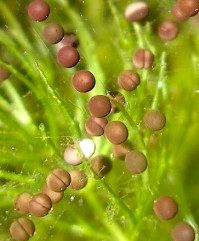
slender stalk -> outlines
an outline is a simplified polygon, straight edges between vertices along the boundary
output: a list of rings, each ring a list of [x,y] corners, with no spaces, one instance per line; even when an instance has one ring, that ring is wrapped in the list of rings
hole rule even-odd
[[[85,197],[87,200],[89,204],[95,211],[98,216],[99,218],[100,216],[100,220],[104,227],[107,229],[114,239],[114,240],[121,241],[128,241],[128,239],[129,238],[125,237],[124,233],[120,228],[115,222],[114,220],[110,221],[108,220],[106,215],[104,215],[104,208],[103,208],[101,203],[94,194],[90,192],[88,196],[87,194]]]
[[[153,99],[151,107],[152,109],[156,109],[158,106],[160,95],[161,91],[162,91],[164,99],[167,98],[167,89],[165,84],[166,72],[167,65],[166,64],[166,52],[164,52],[161,54],[160,61],[160,70],[159,74],[158,81],[155,94]]]
[[[133,216],[132,209],[131,211],[122,200],[120,197],[118,197],[114,191],[110,186],[104,179],[102,182],[102,184],[103,186],[110,195],[112,199],[113,199],[115,203],[117,203],[121,210],[122,210],[128,215],[130,220],[131,220],[131,223],[132,227],[136,224],[137,220],[136,221],[134,214]]]
[[[27,176],[21,175],[23,174],[18,174],[9,172],[2,170],[0,170],[0,178],[3,178],[8,180],[12,180],[13,182],[17,181],[18,182],[32,182],[32,184],[35,180],[36,179]]]

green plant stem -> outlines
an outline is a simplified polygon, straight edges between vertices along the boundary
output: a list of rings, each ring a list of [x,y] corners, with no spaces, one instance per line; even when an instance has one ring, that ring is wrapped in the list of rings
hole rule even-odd
[[[144,48],[144,44],[145,46],[144,41],[141,25],[140,27],[140,24],[137,23],[133,23],[133,27],[136,35],[137,37],[138,47],[140,48]]]
[[[90,226],[88,222],[85,222],[85,220],[81,220],[81,218],[77,217],[77,221],[76,219],[77,224],[74,224],[70,225],[65,222],[64,222],[61,220],[56,218],[56,222],[55,219],[51,214],[46,220],[45,222],[47,227],[49,224],[53,224],[54,228],[52,229],[57,229],[57,230],[66,232],[67,233],[68,231],[72,233],[76,233],[77,232],[81,234],[81,236],[86,237],[90,237],[88,238],[94,237],[99,240],[104,240],[102,239],[108,240],[108,236],[106,235],[101,234],[97,232]],[[59,217],[66,214],[65,210]]]
[[[34,182],[35,180],[34,178],[22,175],[23,174],[18,174],[9,172],[2,170],[0,170],[0,178],[2,178],[13,181],[14,182]]]
[[[64,113],[65,113],[68,120],[70,120],[70,121],[75,128],[76,134],[77,134],[79,138],[81,135],[78,123],[74,119],[69,113],[69,112],[68,108],[66,104],[64,104],[64,100],[63,102],[58,95],[51,87],[48,83],[48,81],[44,73],[39,66],[37,62],[36,65],[36,67],[41,77],[42,77],[43,81],[44,84],[46,89],[47,89],[48,93],[50,93],[53,99],[57,102],[58,106],[60,106],[64,109]]]
[[[10,70],[10,73],[23,83],[31,90],[34,92],[35,95],[37,92],[37,88],[28,80],[30,79],[25,78],[23,74],[16,70],[17,69],[12,66],[12,65],[4,63],[4,62],[0,60],[0,66],[6,68],[9,72]]]
[[[93,184],[97,184],[95,183],[102,185],[105,190],[109,193],[111,197],[121,210],[128,215],[131,222],[132,228],[135,225],[136,221],[136,220],[132,212],[121,199],[121,198],[117,196],[115,192],[110,186],[105,179],[99,180],[97,178]],[[92,175],[92,173],[89,166],[88,161],[87,163],[86,161],[84,166],[87,170],[87,171],[91,177]]]
[[[3,86],[5,90],[8,94],[9,98],[13,101],[14,108],[13,109],[14,112],[13,113],[18,120],[23,124],[29,126],[31,129],[36,130],[36,128],[31,117],[29,113],[26,109],[24,105],[23,101],[22,101],[20,96],[14,87],[9,81],[5,82]]]
[[[27,37],[27,36],[23,30],[23,28],[19,21],[18,22],[15,16],[14,17],[13,11],[10,11],[10,10],[4,2],[0,2],[0,10],[3,14],[4,18],[7,20],[7,24],[9,24],[10,25],[12,29],[11,32],[12,34],[19,43],[23,46],[27,48],[31,48],[31,45]]]
[[[125,69],[129,69],[131,68],[131,64],[130,61],[127,61],[129,58],[131,52],[134,45],[133,36],[131,32],[131,30],[128,23],[127,22],[123,17],[121,13],[116,6],[116,5],[113,0],[108,0],[107,3],[115,20],[115,26],[117,30],[118,28],[117,34],[118,32],[119,45],[120,46],[116,45],[118,52],[122,58],[123,62],[123,68]],[[126,49],[125,50],[125,51],[122,50]]]
[[[121,112],[124,116],[128,122],[130,126],[131,126],[134,131],[135,129],[137,134],[136,136],[138,140],[138,144],[142,150],[145,150],[145,145],[140,133],[139,130],[138,126],[136,124],[132,118],[129,114],[125,107],[124,107],[120,105],[120,108]]]
[[[116,224],[114,220],[109,221],[104,213],[104,209],[101,204],[100,200],[97,199],[95,193],[94,195],[92,190],[89,194],[86,194],[85,198],[86,198],[89,204],[95,211],[103,225],[110,233],[114,239],[114,240],[121,241],[128,241],[128,240],[125,236],[123,232],[118,225],[119,224]]]
[[[150,196],[144,204],[142,211],[142,212],[139,216],[138,220],[140,221],[138,222],[137,223],[132,233],[132,235],[130,239],[132,241],[137,241],[137,238],[139,234],[140,228],[142,228],[143,220],[147,211],[149,207],[151,207],[153,199],[154,199],[154,196]]]
[[[145,27],[145,33],[143,37],[144,37],[145,42],[147,46],[152,52],[156,57],[157,51],[156,46],[155,46],[151,43],[155,42],[151,40],[151,38],[153,35],[152,28],[153,30],[152,25],[152,23],[148,22],[146,22]]]
[[[132,226],[134,226],[135,225],[137,221],[134,216],[132,212],[121,199],[122,198],[118,197],[114,191],[110,186],[105,180],[101,180],[103,181],[101,182],[103,186],[106,190],[107,191],[108,191],[111,197],[114,201],[116,203],[119,205],[120,209],[124,211],[129,217],[131,221]]]
[[[163,96],[166,102],[167,94],[167,89],[165,84],[166,72],[167,65],[166,64],[166,52],[164,52],[161,54],[160,61],[160,71],[157,84],[156,91],[152,102],[151,109],[156,109],[158,106],[161,90],[163,92]]]

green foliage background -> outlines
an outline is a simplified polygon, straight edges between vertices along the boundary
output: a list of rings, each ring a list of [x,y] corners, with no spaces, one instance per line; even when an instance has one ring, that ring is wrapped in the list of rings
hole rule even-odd
[[[120,106],[120,113],[109,116],[110,120],[117,119],[122,120],[128,127],[130,135],[129,140],[134,147],[144,152],[148,156],[149,166],[144,174],[132,177],[125,169],[122,161],[114,159],[111,154],[111,146],[104,137],[94,138],[97,146],[96,154],[106,154],[112,159],[113,167],[109,175],[101,180],[95,178],[89,169],[89,164],[85,163],[76,168],[85,170],[89,178],[88,186],[79,192],[67,190],[62,201],[54,207],[50,215],[43,218],[32,218],[36,225],[36,235],[30,240],[37,241],[82,241],[108,240],[127,241],[166,241],[170,240],[170,229],[179,220],[185,220],[191,223],[196,230],[199,219],[199,178],[199,147],[198,135],[199,131],[199,113],[198,109],[199,99],[199,20],[193,20],[180,24],[180,33],[177,39],[168,43],[161,42],[155,32],[158,22],[164,19],[170,18],[170,10],[174,1],[149,0],[151,12],[147,22],[128,24],[123,17],[123,10],[130,0],[70,0],[47,0],[51,7],[51,14],[47,22],[35,23],[27,19],[26,10],[27,0],[0,0],[0,65],[9,69],[12,74],[9,80],[2,83],[0,89],[0,240],[5,241],[10,240],[8,231],[10,223],[18,216],[13,209],[13,199],[21,192],[37,193],[41,188],[49,171],[58,167],[70,168],[63,160],[63,152],[69,140],[86,137],[84,122],[88,115],[86,103],[89,97],[98,94],[108,94],[108,91],[117,90],[116,78],[123,69],[132,69],[131,58],[133,51],[138,47],[150,48],[155,53],[155,64],[153,69],[148,71],[140,71],[142,81],[141,86],[135,91],[130,93],[122,92],[126,99],[126,106]],[[80,42],[79,50],[81,54],[81,60],[76,69],[63,69],[57,66],[55,59],[55,49],[43,42],[41,32],[46,23],[56,21],[62,24],[67,32],[76,32]],[[163,132],[154,134],[158,141],[155,146],[149,145],[151,133],[143,129],[141,122],[144,111],[150,108],[161,109],[167,117],[167,125]],[[173,196],[179,202],[179,213],[173,221],[161,222],[155,217],[152,210],[153,200],[161,194]],[[79,94],[72,89],[70,79],[75,70],[83,68],[89,69],[96,77],[97,83],[95,89],[90,94]]]

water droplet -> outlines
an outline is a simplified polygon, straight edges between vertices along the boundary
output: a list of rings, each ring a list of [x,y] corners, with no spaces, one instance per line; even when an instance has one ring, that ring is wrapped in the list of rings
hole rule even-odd
[[[71,196],[70,199],[71,202],[73,202],[75,198],[75,196]]]

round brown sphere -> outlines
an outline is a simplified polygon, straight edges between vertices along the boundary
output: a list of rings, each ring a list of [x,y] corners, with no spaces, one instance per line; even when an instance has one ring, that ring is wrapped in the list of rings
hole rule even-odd
[[[182,14],[186,17],[191,17],[196,15],[199,11],[199,4],[198,0],[178,0],[176,6],[177,4],[177,7]]]
[[[91,161],[91,168],[95,174],[99,177],[102,177],[106,175],[111,169],[111,162],[108,157],[101,155],[94,157]]]
[[[87,133],[92,136],[100,136],[104,134],[104,129],[107,123],[108,123],[107,119],[103,118],[99,118],[92,116],[90,116],[87,120],[85,124],[85,128]]]
[[[113,144],[118,145],[126,141],[128,137],[128,130],[127,128],[122,122],[118,121],[112,121],[108,123],[105,128],[105,134],[108,140]]]
[[[41,193],[42,193],[46,194],[51,200],[52,204],[58,203],[63,197],[64,196],[64,192],[55,192],[50,189],[49,189],[47,185],[46,185],[42,188]]]
[[[124,144],[119,144],[121,145],[114,145],[112,146],[112,150],[114,158],[123,159],[125,158],[126,154],[130,151],[130,147],[129,146]]]
[[[124,14],[126,19],[130,22],[139,21],[143,19],[148,16],[149,12],[149,7],[147,3],[146,2],[138,1],[139,2],[135,2],[128,5],[125,10],[125,14]]]
[[[125,165],[128,171],[129,171],[133,174],[139,174],[145,171],[147,167],[147,160],[144,154],[136,150],[132,150],[127,153],[125,157]]]
[[[188,19],[190,17],[188,17],[182,12],[177,3],[173,6],[172,10],[172,14],[175,18],[177,21],[183,21]]]
[[[103,95],[96,95],[91,98],[88,103],[88,107],[91,114],[96,117],[100,117],[99,118],[107,116],[110,113],[111,109],[111,103],[109,98]]]
[[[62,39],[64,35],[64,31],[63,27],[59,24],[55,23],[51,23],[49,24],[44,28],[43,33],[43,37],[46,42],[51,44],[55,44],[62,40]]]
[[[26,218],[19,218],[19,219],[14,221],[11,225],[9,231],[10,229],[10,233],[13,240],[18,241],[25,241],[29,240],[29,238],[33,236],[35,231],[35,227],[34,223],[30,220]]]
[[[43,193],[41,193],[32,197],[31,201],[29,203],[29,210],[31,214],[38,217],[42,217],[47,215],[52,207],[52,203],[50,197]]]
[[[72,82],[75,89],[80,92],[84,92],[83,93],[91,91],[94,88],[95,84],[95,78],[93,74],[89,71],[85,70],[81,70],[76,72],[72,79]]]
[[[72,145],[69,144],[66,148],[64,152],[64,160],[70,165],[77,166],[75,165],[80,165],[82,163],[83,159],[83,155],[81,151],[74,145],[70,144]]]
[[[68,46],[76,48],[77,47],[79,42],[78,41],[77,36],[74,34],[65,34],[61,41],[56,44],[57,51],[58,50],[59,50],[63,47]]]
[[[133,72],[134,71],[128,70],[125,71],[119,75],[118,79],[117,83],[118,82],[119,87],[127,91],[131,91],[136,89],[140,83],[140,78],[138,74]]]
[[[132,61],[135,67],[141,69],[147,69],[151,67],[153,63],[154,59],[154,55],[153,54],[150,50],[144,49],[137,49],[134,54],[133,57]]]
[[[166,119],[165,115],[161,112],[157,110],[148,110],[144,115],[143,119],[143,123],[145,127],[152,131],[157,131],[163,129],[166,123]]]
[[[188,223],[184,222],[181,222],[177,223],[175,227],[171,230],[171,236],[173,241],[194,241],[195,239],[195,232],[193,228]]]
[[[76,170],[74,170],[70,172],[71,180],[70,188],[75,190],[79,190],[84,188],[86,186],[87,182],[87,178],[86,174],[82,171]]]
[[[73,67],[79,62],[80,58],[79,52],[73,47],[69,46],[66,46],[62,48],[58,51],[57,56],[57,62],[62,66],[66,68],[71,68]]]
[[[14,201],[14,208],[18,213],[23,214],[28,214],[29,212],[29,203],[31,199],[31,194],[27,193],[22,193],[16,197]]]
[[[175,39],[177,36],[179,31],[177,26],[174,22],[170,21],[165,21],[161,23],[158,28],[158,34],[161,39],[167,41]]]
[[[8,79],[10,75],[10,73],[7,69],[3,68],[0,67],[0,81],[2,81]]]
[[[66,171],[62,169],[56,169],[50,174],[49,174],[46,180],[46,183],[49,189],[56,192],[61,192],[65,190],[70,184],[71,181],[70,174]]]
[[[175,217],[178,211],[178,206],[176,202],[173,198],[166,196],[162,196],[155,200],[154,202],[153,209],[157,217],[162,220],[167,220],[171,219]]]
[[[42,21],[44,20],[49,16],[50,12],[50,8],[48,4],[43,0],[35,0],[31,1],[27,8],[28,12],[28,14],[31,20],[36,21]]]

